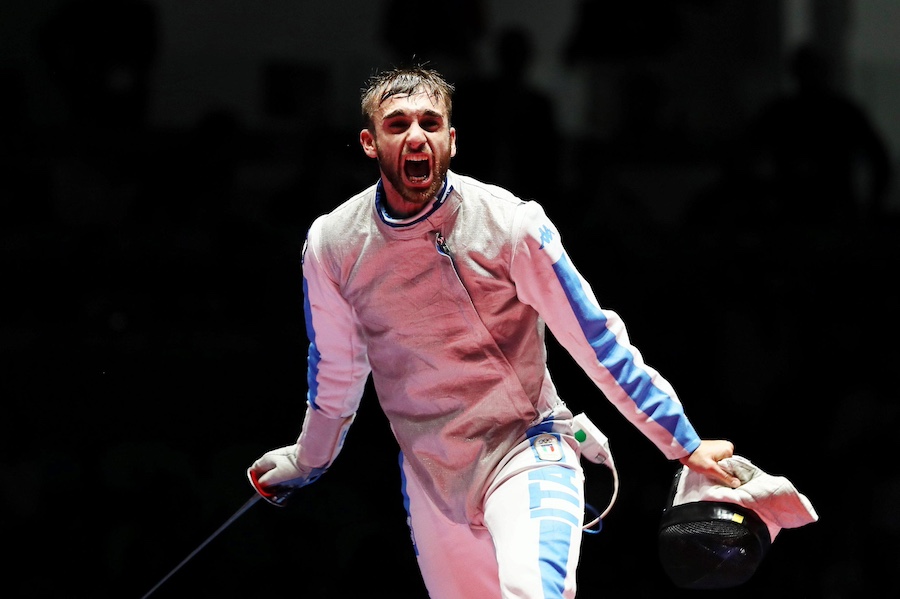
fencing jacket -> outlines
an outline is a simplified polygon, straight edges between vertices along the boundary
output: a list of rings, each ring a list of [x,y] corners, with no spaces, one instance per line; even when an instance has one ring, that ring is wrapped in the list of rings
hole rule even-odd
[[[546,365],[545,324],[607,398],[671,460],[688,455],[701,443],[670,384],[643,361],[616,313],[600,308],[589,286],[566,256],[558,231],[537,202],[521,200],[505,190],[450,171],[443,190],[425,213],[403,222],[391,221],[381,208],[381,183],[375,184],[314,221],[308,233],[303,259],[306,324],[309,338],[307,415],[300,438],[299,462],[316,466],[340,443],[337,439],[357,410],[369,373],[380,403],[405,459],[431,498],[455,522],[472,522],[480,516],[483,496],[494,470],[531,427],[549,419],[563,421],[572,417],[557,393]]]

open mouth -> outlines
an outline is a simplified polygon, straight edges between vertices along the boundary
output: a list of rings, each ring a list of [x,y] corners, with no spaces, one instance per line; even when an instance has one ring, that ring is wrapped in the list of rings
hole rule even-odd
[[[430,163],[427,157],[424,156],[420,157],[409,157],[404,160],[404,173],[408,181],[413,184],[420,184],[427,183],[430,178]]]

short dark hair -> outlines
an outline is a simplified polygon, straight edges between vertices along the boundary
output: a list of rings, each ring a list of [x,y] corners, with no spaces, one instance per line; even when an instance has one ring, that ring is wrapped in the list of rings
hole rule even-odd
[[[452,96],[455,90],[454,85],[448,82],[439,72],[424,65],[418,65],[409,67],[397,67],[375,73],[368,80],[366,87],[361,90],[361,110],[363,119],[366,126],[371,126],[374,113],[380,105],[390,98],[396,96],[410,95],[419,92],[425,92],[436,100],[444,103],[449,121],[452,113]]]

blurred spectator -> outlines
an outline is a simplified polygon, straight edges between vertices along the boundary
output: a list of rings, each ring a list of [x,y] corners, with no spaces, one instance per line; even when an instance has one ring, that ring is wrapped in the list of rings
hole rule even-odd
[[[528,81],[534,61],[534,42],[529,32],[516,26],[501,30],[497,35],[493,47],[497,68],[495,76],[470,76],[458,82],[454,105],[453,121],[458,131],[458,152],[454,168],[460,172],[489,180],[499,185],[514,188],[526,199],[537,199],[550,203],[561,188],[560,170],[563,151],[555,106],[551,96]]]
[[[838,89],[833,82],[834,67],[826,53],[812,45],[803,45],[792,54],[789,68],[796,90],[774,100],[762,110],[749,129],[748,150],[758,175],[771,184],[778,215],[789,224],[832,225],[845,226],[850,222],[871,221],[884,214],[891,173],[887,147],[862,106]]]
[[[397,64],[408,65],[412,63],[428,62],[432,67],[440,69],[451,83],[477,66],[476,47],[486,30],[486,13],[483,0],[461,0],[453,3],[435,4],[422,3],[414,0],[389,0],[384,11],[381,29],[381,39],[390,52],[392,58]],[[432,33],[422,34],[423,28],[426,24]]]

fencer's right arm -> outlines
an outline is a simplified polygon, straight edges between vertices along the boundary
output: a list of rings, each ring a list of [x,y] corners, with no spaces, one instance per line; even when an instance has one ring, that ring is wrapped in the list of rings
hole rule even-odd
[[[341,293],[338,281],[341,272],[335,270],[336,263],[322,243],[321,229],[325,218],[320,216],[311,226],[302,253],[305,329],[309,340],[307,379],[308,386],[307,409],[300,435],[295,444],[268,452],[249,468],[247,474],[256,491],[270,502],[281,506],[293,491],[318,479],[332,463],[340,451],[359,405],[370,370],[366,349],[352,308]]]

